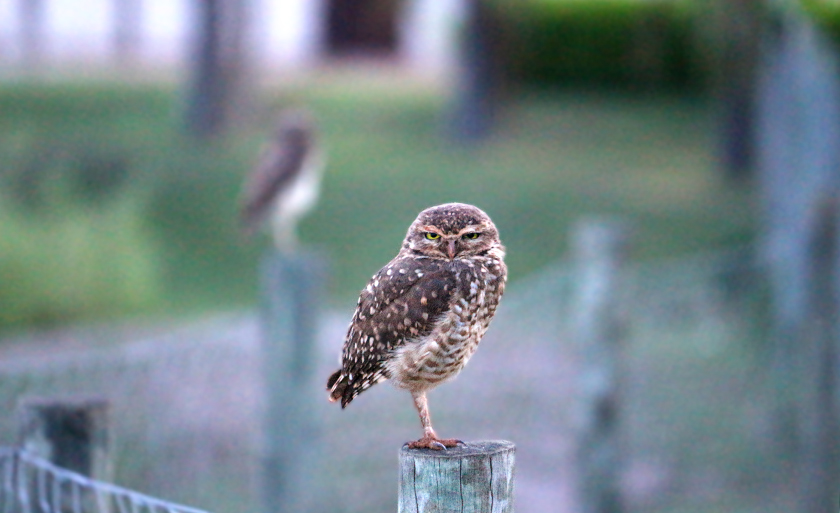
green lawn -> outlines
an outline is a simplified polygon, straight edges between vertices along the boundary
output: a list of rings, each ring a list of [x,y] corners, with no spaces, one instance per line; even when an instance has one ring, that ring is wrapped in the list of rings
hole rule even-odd
[[[236,202],[239,186],[271,124],[271,108],[290,103],[307,103],[316,111],[330,155],[319,209],[303,223],[301,238],[331,255],[332,265],[332,302],[347,307],[368,277],[395,254],[405,230],[418,211],[433,204],[456,201],[476,203],[495,219],[507,248],[513,281],[564,255],[569,224],[583,214],[623,215],[635,224],[637,254],[642,258],[686,253],[745,241],[752,233],[750,193],[724,184],[715,170],[712,125],[708,104],[698,99],[621,97],[564,93],[519,93],[502,112],[495,135],[482,144],[462,147],[445,138],[446,100],[428,88],[385,81],[332,79],[269,92],[255,110],[257,119],[229,138],[208,146],[188,141],[180,135],[178,92],[168,87],[74,84],[1,85],[0,91],[0,281],[0,326],[139,314],[177,314],[255,304],[256,263],[266,240],[246,244],[236,232]]]

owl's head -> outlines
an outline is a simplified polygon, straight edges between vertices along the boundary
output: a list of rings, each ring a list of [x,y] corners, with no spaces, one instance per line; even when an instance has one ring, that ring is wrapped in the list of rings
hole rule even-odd
[[[503,255],[504,248],[500,241],[497,228],[487,214],[475,206],[459,203],[448,203],[423,210],[411,225],[403,243],[403,250],[435,258],[452,260],[456,258],[484,254],[494,248]]]

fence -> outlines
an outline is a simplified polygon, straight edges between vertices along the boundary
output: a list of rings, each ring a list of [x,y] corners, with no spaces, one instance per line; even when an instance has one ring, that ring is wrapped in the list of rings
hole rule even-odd
[[[201,510],[164,501],[107,483],[90,479],[80,474],[66,470],[17,449],[0,447],[0,513],[50,513],[55,512],[80,513],[207,513]]]
[[[618,305],[628,323],[620,360],[625,373],[621,406],[623,456],[622,487],[631,505],[646,509],[709,503],[763,507],[780,498],[782,476],[773,470],[782,459],[774,447],[776,438],[764,388],[767,288],[763,270],[748,248],[663,261],[627,264]],[[263,354],[254,315],[225,315],[148,335],[132,336],[132,331],[64,334],[61,344],[30,339],[0,345],[0,409],[12,412],[23,397],[103,393],[111,405],[115,483],[222,513],[261,510],[260,491],[267,433],[261,431],[267,408],[260,373]],[[571,409],[578,359],[574,341],[578,274],[567,262],[558,262],[538,274],[513,281],[482,346],[458,379],[430,393],[439,435],[467,440],[506,439],[517,444],[516,502],[519,512],[573,511],[575,453],[572,436],[576,428]],[[309,511],[396,511],[396,452],[403,443],[420,435],[410,396],[384,384],[366,392],[344,411],[316,397],[310,411],[321,437],[303,438],[317,444],[320,459],[297,462],[319,477],[306,490]],[[344,311],[324,314],[319,322],[314,367],[307,386],[317,392],[335,366],[352,306]],[[11,420],[0,416],[0,443],[13,444]]]
[[[100,328],[42,334],[40,342],[27,337],[4,344],[0,367],[0,411],[14,412],[26,398],[39,397],[98,396],[110,403],[110,452],[115,483],[175,501],[219,511],[257,511],[258,470],[253,462],[259,457],[259,419],[262,409],[258,380],[258,340],[255,324],[242,315],[229,315],[183,325],[149,329],[140,327]],[[0,445],[18,445],[14,415],[1,415],[0,420]]]

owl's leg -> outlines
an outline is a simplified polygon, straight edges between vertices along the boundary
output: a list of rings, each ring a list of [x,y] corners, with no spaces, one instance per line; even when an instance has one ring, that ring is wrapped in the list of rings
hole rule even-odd
[[[423,448],[437,450],[444,450],[448,447],[454,447],[459,443],[463,443],[462,441],[454,439],[442,439],[438,438],[432,427],[431,419],[428,408],[428,404],[425,392],[418,392],[412,391],[412,396],[419,415],[424,432],[423,438],[408,444],[409,448],[414,449]]]

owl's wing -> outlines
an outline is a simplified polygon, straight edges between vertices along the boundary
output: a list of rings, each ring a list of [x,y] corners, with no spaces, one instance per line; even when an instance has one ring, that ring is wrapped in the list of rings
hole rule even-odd
[[[279,193],[288,186],[303,169],[308,155],[312,153],[314,142],[313,127],[296,113],[283,115],[274,137],[263,150],[256,165],[244,184],[240,202],[241,206],[240,217],[242,225],[247,232],[252,232],[259,224]]]
[[[346,338],[342,358],[342,369],[329,379],[328,387],[334,400],[341,399],[343,407],[360,393],[376,383],[386,378],[384,364],[393,349],[429,334],[433,329],[437,320],[447,311],[450,299],[456,286],[455,276],[441,264],[434,261],[398,258],[379,271],[360,295],[359,302]]]

